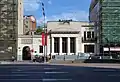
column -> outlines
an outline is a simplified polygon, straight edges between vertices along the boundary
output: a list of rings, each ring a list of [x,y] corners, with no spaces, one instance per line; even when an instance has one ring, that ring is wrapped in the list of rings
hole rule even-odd
[[[21,45],[21,39],[18,38],[17,45],[18,45],[17,50],[17,61],[22,61],[23,59],[22,60],[23,56],[22,58],[23,54],[22,56],[23,52],[22,54],[23,47]]]
[[[52,55],[54,55],[54,37],[52,37]]]
[[[70,55],[70,37],[68,37],[67,41],[67,45],[68,49],[67,47],[68,51],[67,49],[67,54]]]
[[[86,32],[86,40],[87,38],[87,30]]]
[[[75,42],[76,40],[75,46],[76,44],[76,55],[78,55],[78,46],[79,42],[78,44],[78,38],[76,36],[75,40],[76,38]]]
[[[59,44],[60,42],[60,49],[59,47],[60,51],[60,55],[62,55],[62,38],[61,36],[59,40],[60,40]]]
[[[18,47],[17,52],[17,61],[22,61],[23,60],[22,57],[23,56],[22,53],[22,49],[21,48],[19,49]]]

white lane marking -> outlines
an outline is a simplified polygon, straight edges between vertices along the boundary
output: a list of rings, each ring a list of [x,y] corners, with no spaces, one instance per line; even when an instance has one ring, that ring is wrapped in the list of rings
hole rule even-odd
[[[15,74],[14,75],[12,74],[8,75],[0,75],[0,77],[5,76],[3,77],[8,76],[29,76],[27,75]]]
[[[10,72],[13,74],[27,74],[34,73],[38,74],[41,73],[45,73],[43,72]]]
[[[16,70],[19,71],[23,71],[21,70]]]
[[[111,69],[95,69],[92,71],[98,72],[102,72],[100,71],[105,72],[115,72],[117,70]]]
[[[73,80],[71,79],[41,79],[45,82],[46,81],[64,81]]]
[[[29,69],[18,69],[15,71],[22,71],[35,70],[42,70],[40,69],[47,70],[54,70],[58,68],[31,68]]]
[[[19,81],[17,80],[21,81],[19,80],[24,81],[32,81],[30,80],[34,81],[38,80],[39,81],[45,81],[43,82],[48,81],[62,81],[69,80],[73,80],[71,79],[0,79],[1,80],[7,81],[6,80],[8,81],[9,80],[13,81],[11,80]]]
[[[56,69],[58,68],[44,68],[44,70],[51,70]]]
[[[69,73],[67,72],[45,72],[45,74],[52,74],[63,73]]]
[[[51,74],[64,73],[69,73],[67,72],[12,72],[12,74],[19,74],[17,73],[22,74],[33,74],[31,73],[38,74],[42,73],[47,74]]]

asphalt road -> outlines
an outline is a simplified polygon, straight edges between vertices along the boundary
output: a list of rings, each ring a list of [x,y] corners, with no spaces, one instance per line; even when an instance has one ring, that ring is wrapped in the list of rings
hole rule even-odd
[[[75,66],[77,67],[70,66],[54,65],[47,65],[43,64],[39,65],[27,65],[29,64],[23,65],[24,64],[20,65],[21,64],[17,65],[0,65],[0,82],[119,82],[120,80],[120,69],[114,69],[102,68],[86,67],[79,67]]]

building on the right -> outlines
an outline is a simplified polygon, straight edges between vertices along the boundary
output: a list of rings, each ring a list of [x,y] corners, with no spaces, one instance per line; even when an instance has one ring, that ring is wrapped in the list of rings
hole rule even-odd
[[[102,55],[113,55],[114,53],[114,57],[116,53],[118,55],[120,52],[120,0],[92,0],[90,5],[89,12],[89,18],[90,22],[93,22],[95,27],[95,37],[97,38],[96,45],[96,54],[98,54],[102,53]]]

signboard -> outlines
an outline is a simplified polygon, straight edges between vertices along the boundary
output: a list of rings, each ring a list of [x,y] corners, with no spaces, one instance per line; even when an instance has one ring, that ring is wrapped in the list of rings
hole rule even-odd
[[[120,51],[120,47],[110,47],[110,51]],[[104,51],[109,51],[109,48],[104,48]]]

